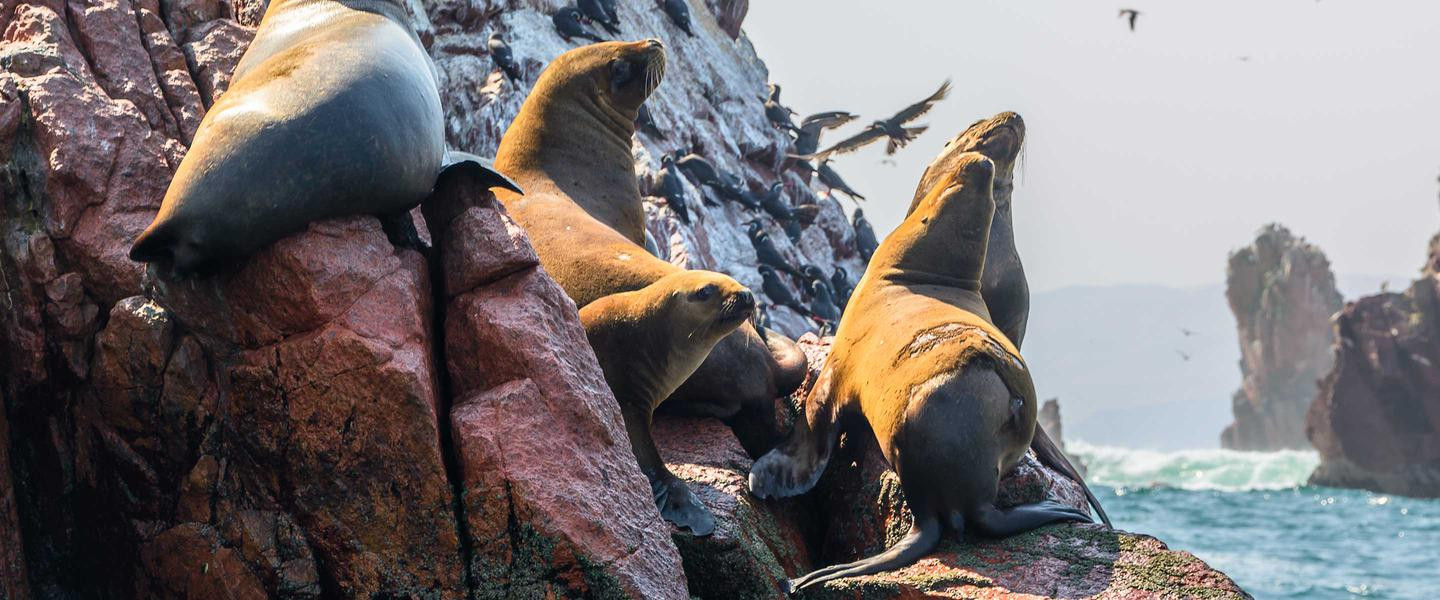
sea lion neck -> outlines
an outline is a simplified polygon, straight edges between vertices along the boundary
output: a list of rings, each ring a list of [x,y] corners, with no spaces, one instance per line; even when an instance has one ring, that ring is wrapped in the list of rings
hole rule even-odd
[[[633,117],[600,96],[604,92],[589,88],[581,81],[547,81],[542,77],[505,134],[497,151],[495,166],[518,183],[532,197],[544,197],[547,191],[566,196],[593,217],[618,231],[633,242],[643,244],[644,214],[631,151],[634,132]]]
[[[898,282],[952,287],[979,292],[990,235],[991,225],[996,209],[991,192],[994,170],[993,162],[977,154],[970,154],[959,164],[952,178],[935,187],[918,204],[897,229],[888,236],[872,261],[872,267],[885,279]]]

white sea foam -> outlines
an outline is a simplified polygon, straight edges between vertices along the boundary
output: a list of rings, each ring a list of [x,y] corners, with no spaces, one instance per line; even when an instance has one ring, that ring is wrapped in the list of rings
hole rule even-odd
[[[1316,451],[1289,450],[1274,452],[1246,452],[1218,449],[1188,450],[1167,452],[1094,445],[1075,440],[1067,442],[1067,451],[1084,462],[1088,470],[1086,478],[1090,483],[1120,488],[1152,487],[1161,486],[1193,490],[1209,490],[1232,491],[1283,489],[1304,485],[1319,461]]]

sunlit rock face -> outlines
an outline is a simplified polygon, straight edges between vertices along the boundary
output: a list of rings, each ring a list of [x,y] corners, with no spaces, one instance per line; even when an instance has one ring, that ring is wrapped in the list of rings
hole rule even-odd
[[[1320,393],[1308,414],[1307,433],[1321,456],[1321,464],[1310,478],[1314,484],[1357,488],[1422,497],[1440,497],[1440,234],[1432,238],[1421,276],[1401,293],[1381,293],[1347,304],[1335,320],[1334,366],[1322,382]]]
[[[1305,435],[1305,415],[1317,392],[1317,382],[1329,370],[1332,360],[1330,318],[1343,304],[1327,259],[1320,250],[1277,224],[1263,228],[1254,243],[1231,254],[1228,267],[1226,295],[1237,322],[1241,351],[1242,386],[1233,397],[1234,422],[1220,435],[1223,448],[1259,451],[1310,447]]]

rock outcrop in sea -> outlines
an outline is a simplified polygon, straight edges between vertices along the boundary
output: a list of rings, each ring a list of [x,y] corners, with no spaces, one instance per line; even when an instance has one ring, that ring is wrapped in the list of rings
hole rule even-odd
[[[1363,489],[1419,497],[1440,497],[1440,233],[1430,240],[1428,256],[1420,277],[1402,292],[1379,293],[1347,304],[1334,321],[1334,367],[1323,380],[1320,392],[1308,413],[1307,434],[1320,453],[1321,463],[1309,479],[1312,484]]]
[[[1263,227],[1252,244],[1232,253],[1228,263],[1226,296],[1237,323],[1241,352],[1242,387],[1232,397],[1234,420],[1221,435],[1221,445],[1227,449],[1261,451],[1309,448],[1305,433],[1306,412],[1315,397],[1318,382],[1329,370],[1332,362],[1330,317],[1343,305],[1328,261],[1321,250],[1276,223]]]
[[[663,451],[721,521],[717,535],[703,539],[672,532],[659,517],[628,447],[621,420],[569,300],[538,264],[528,239],[487,191],[449,180],[416,213],[434,256],[393,248],[372,216],[321,221],[212,278],[170,283],[125,257],[132,239],[149,223],[207,107],[222,93],[264,10],[263,0],[39,0],[0,3],[0,399],[0,598],[268,598],[371,597],[484,598],[778,598],[780,578],[891,543],[907,517],[892,474],[858,446],[826,476],[828,492],[784,502],[761,502],[744,491],[751,455],[719,421],[666,418],[656,425]],[[666,79],[649,104],[663,137],[641,134],[632,148],[643,190],[650,190],[662,153],[696,150],[758,191],[780,181],[792,202],[819,204],[817,220],[792,243],[771,218],[759,216],[790,261],[861,272],[842,207],[783,166],[789,138],[768,123],[761,107],[768,73],[741,30],[746,0],[693,0],[694,37],[683,35],[650,2],[624,3],[619,26],[625,38],[661,37],[671,54]],[[1244,597],[1227,577],[1151,538],[1083,525],[1059,525],[999,542],[955,543],[909,570],[826,587],[820,597],[937,597],[1014,592],[1164,597],[1201,590],[1209,597]],[[417,30],[439,68],[450,145],[490,155],[545,62],[571,47],[556,35],[547,15],[562,5],[549,0],[408,2]],[[661,198],[646,198],[650,229],[669,261],[722,271],[759,290],[756,258],[742,228],[754,216],[686,182],[693,225],[683,224]],[[1072,483],[1031,462],[1007,483],[1007,498],[1080,498]],[[523,80],[510,82],[491,66],[485,40],[500,32],[514,49]],[[777,329],[800,336],[812,323],[786,308],[771,310]],[[812,336],[807,349],[822,361],[825,344]]]

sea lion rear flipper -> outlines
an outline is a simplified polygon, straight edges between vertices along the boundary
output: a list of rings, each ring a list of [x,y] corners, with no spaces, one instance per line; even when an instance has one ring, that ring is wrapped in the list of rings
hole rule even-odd
[[[866,575],[905,567],[915,562],[933,550],[940,541],[942,529],[938,520],[933,515],[916,521],[907,535],[889,549],[877,555],[849,563],[834,565],[817,570],[789,582],[789,593],[811,586],[836,579]]]
[[[753,464],[748,480],[750,492],[760,498],[780,498],[800,495],[813,488],[824,471],[840,432],[835,400],[831,396],[831,371],[823,371],[805,402],[808,414],[798,417],[789,436],[783,443],[764,455]],[[821,402],[822,406],[810,412],[807,406],[812,402]]]
[[[382,228],[391,244],[397,247],[413,249],[424,253],[428,248],[419,235],[412,216],[409,210],[404,210],[393,213],[375,215],[381,222]]]
[[[1088,501],[1102,521],[1107,527],[1111,527],[1111,523],[1105,511],[1078,471],[1054,442],[1048,435],[1040,424],[1036,423],[1031,444],[1031,448],[1043,465],[1060,472],[1080,485]]]
[[[514,192],[523,195],[524,191],[510,178],[496,170],[492,161],[470,153],[448,149],[440,172],[441,176],[454,169],[463,169],[468,171],[490,187],[500,187]]]
[[[1092,522],[1088,514],[1071,506],[1050,500],[1016,506],[1006,509],[1000,509],[992,506],[983,508],[966,520],[966,524],[972,527],[976,532],[989,537],[1002,538],[1029,531],[1053,522],[1064,521]]]

